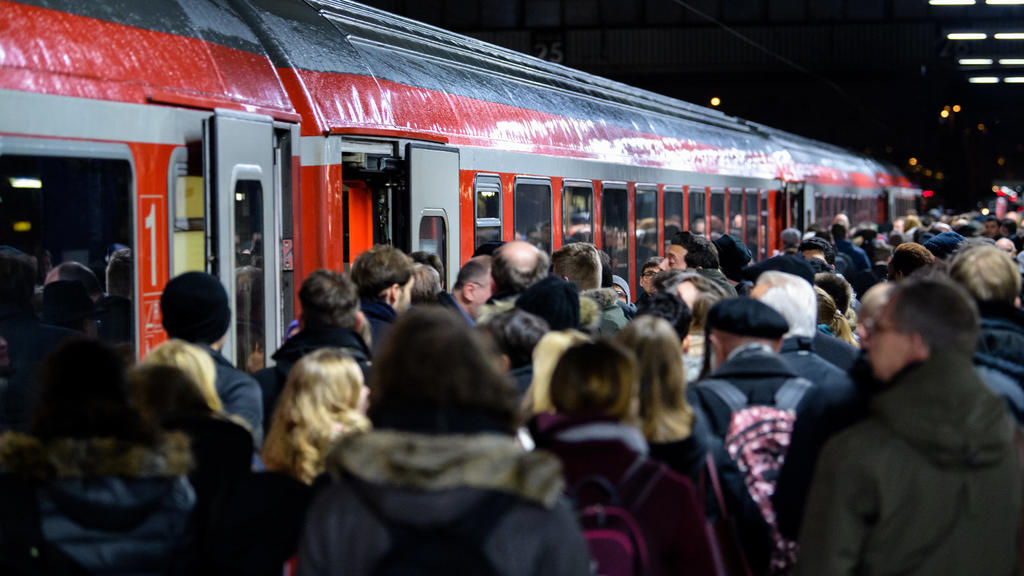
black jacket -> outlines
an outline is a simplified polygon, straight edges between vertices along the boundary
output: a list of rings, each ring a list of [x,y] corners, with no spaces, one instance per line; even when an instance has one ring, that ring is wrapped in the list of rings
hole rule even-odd
[[[7,428],[23,431],[27,428],[33,409],[34,387],[36,371],[41,362],[62,340],[77,335],[74,331],[41,323],[30,310],[23,310],[7,304],[0,303],[0,335],[7,343],[10,365],[6,375],[0,373],[0,430]],[[2,385],[5,379],[7,383],[6,388]]]
[[[776,392],[786,381],[799,375],[779,354],[769,353],[761,349],[753,348],[740,351],[721,365],[711,374],[711,378],[728,381],[747,395],[750,405],[774,405]],[[699,382],[696,386],[689,387],[687,393],[688,399],[692,405],[698,406],[707,417],[710,430],[719,438],[724,438],[729,428],[732,412],[722,399]]]
[[[1018,383],[1024,384],[1024,313],[1010,305],[990,302],[979,302],[979,310],[981,318],[978,344],[974,363],[1001,371],[1016,379]]]
[[[337,327],[304,328],[283,344],[273,355],[275,365],[259,371],[253,375],[261,387],[264,414],[263,419],[264,430],[269,431],[277,401],[285,385],[288,375],[295,364],[304,356],[319,349],[326,348],[342,348],[359,364],[364,376],[364,381],[368,383],[371,356],[370,351],[360,336],[353,329]]]
[[[856,295],[861,296],[867,292],[873,286],[886,280],[888,272],[888,268],[887,264],[874,264],[869,269],[860,271],[853,274],[849,277],[850,283]]]
[[[237,369],[219,352],[203,344],[203,346],[214,360],[216,371],[216,380],[215,385],[217,393],[222,403],[224,412],[235,415],[243,419],[251,428],[254,444],[257,448],[262,445],[263,433],[263,402],[259,384],[249,375]]]
[[[853,366],[859,354],[858,348],[827,334],[817,331],[814,338],[814,347],[816,354],[844,371],[849,371]]]
[[[692,434],[679,442],[649,443],[650,457],[662,462],[675,471],[688,477],[697,489],[699,499],[703,496],[703,503],[709,520],[715,520],[721,516],[716,496],[706,473],[706,454],[710,452],[713,457],[728,514],[733,520],[736,526],[740,543],[753,573],[760,574],[767,570],[772,544],[769,528],[760,510],[751,498],[743,477],[734,460],[730,457],[721,440],[713,435],[708,428],[705,417],[699,410],[695,410],[695,419]]]
[[[371,336],[372,341],[371,346],[373,354],[377,354],[390,326],[394,323],[398,313],[388,304],[384,300],[378,299],[364,299],[361,300],[361,310],[370,324]]]

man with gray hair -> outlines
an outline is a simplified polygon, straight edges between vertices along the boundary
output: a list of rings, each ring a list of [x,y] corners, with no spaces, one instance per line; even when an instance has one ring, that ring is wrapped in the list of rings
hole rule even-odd
[[[514,241],[503,245],[494,252],[493,256],[491,273],[495,284],[491,301],[512,300],[529,287],[547,277],[550,260],[547,254],[528,242],[520,241]]]
[[[782,231],[781,236],[781,249],[780,254],[794,255],[799,253],[799,246],[802,240],[802,236],[799,230],[794,228],[787,228]]]

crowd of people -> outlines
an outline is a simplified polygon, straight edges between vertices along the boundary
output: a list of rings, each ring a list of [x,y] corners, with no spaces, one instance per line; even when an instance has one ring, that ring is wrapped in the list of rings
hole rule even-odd
[[[636,298],[607,255],[591,243],[577,241],[549,254],[526,241],[484,243],[447,288],[441,259],[380,244],[356,257],[348,273],[315,270],[300,285],[298,321],[273,356],[273,366],[248,373],[221,355],[232,321],[228,295],[215,276],[192,271],[171,279],[160,298],[166,340],[137,363],[85,325],[53,325],[38,313],[36,260],[12,248],[0,250],[0,574],[436,574],[667,575],[1016,574],[1020,570],[1024,467],[1024,313],[1021,308],[1024,236],[1018,236],[1016,212],[1001,220],[974,215],[908,215],[885,225],[852,225],[842,213],[826,227],[783,230],[778,254],[755,264],[740,238],[675,232],[660,256],[641,262]],[[58,289],[90,298],[88,286],[67,278]]]

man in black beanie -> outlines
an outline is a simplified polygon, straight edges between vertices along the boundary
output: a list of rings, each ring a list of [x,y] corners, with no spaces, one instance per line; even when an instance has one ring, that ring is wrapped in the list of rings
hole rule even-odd
[[[261,389],[255,379],[233,367],[221,353],[230,324],[231,316],[227,293],[218,279],[210,274],[198,272],[187,272],[174,278],[166,285],[160,301],[163,326],[171,338],[177,338],[197,345],[205,349],[213,358],[216,368],[216,388],[225,412],[239,416],[250,425],[256,447],[261,444],[263,432],[263,410]]]
[[[580,317],[580,305],[578,289],[575,285],[556,276],[550,275],[527,289],[520,295],[516,302],[515,307],[536,315],[546,320],[552,330],[579,329]]]

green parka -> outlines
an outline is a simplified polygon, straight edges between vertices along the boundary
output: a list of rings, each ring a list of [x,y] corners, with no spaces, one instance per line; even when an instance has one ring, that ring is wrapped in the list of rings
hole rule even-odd
[[[797,573],[801,575],[1011,575],[1014,570],[1021,515],[1021,478],[1014,443],[1014,428],[1003,402],[978,377],[969,356],[944,352],[909,368],[895,378],[891,386],[871,399],[868,418],[831,439],[823,450],[812,485],[800,539],[800,557]]]

